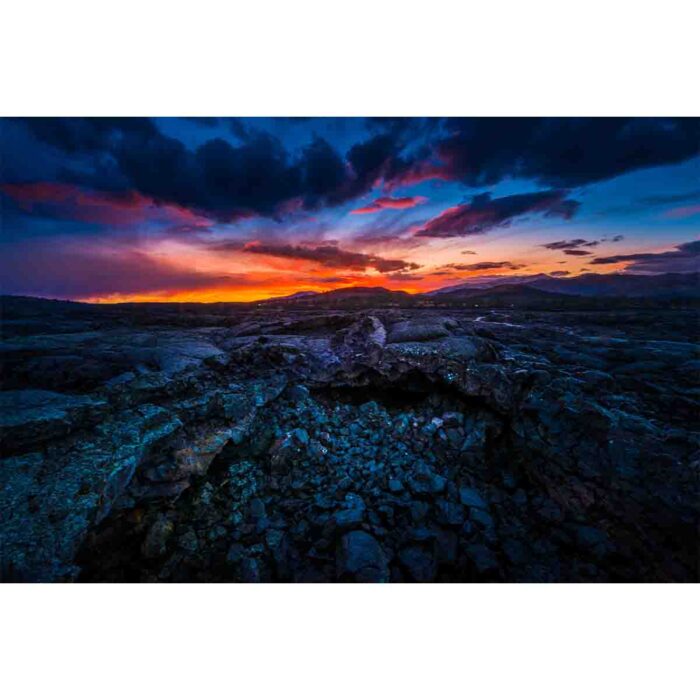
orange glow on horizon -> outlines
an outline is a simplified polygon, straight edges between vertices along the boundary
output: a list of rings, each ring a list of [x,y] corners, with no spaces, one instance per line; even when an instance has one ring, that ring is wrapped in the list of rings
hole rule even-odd
[[[388,282],[380,282],[373,280],[368,280],[364,283],[330,285],[304,284],[298,286],[267,288],[263,287],[255,288],[219,288],[188,290],[165,290],[160,292],[127,294],[115,294],[107,296],[81,298],[76,301],[100,304],[159,302],[217,303],[222,302],[249,302],[264,301],[280,297],[288,296],[302,291],[325,292],[337,289],[357,287],[379,286],[391,289],[395,291],[405,291],[409,293],[418,293],[430,290]]]
[[[398,258],[421,267],[391,273],[377,271],[370,266],[363,270],[331,265],[326,261],[307,260],[251,252],[246,250],[246,246],[228,251],[197,247],[179,240],[153,241],[144,252],[165,273],[186,277],[189,272],[195,277],[194,283],[183,282],[152,289],[85,296],[76,300],[93,303],[166,302],[214,303],[219,302],[257,302],[291,295],[303,291],[322,292],[351,287],[379,287],[415,294],[428,292],[483,276],[500,276],[506,284],[509,277],[562,271],[572,276],[588,272],[608,273],[622,271],[627,264],[621,263],[589,268],[591,257],[580,256],[567,258],[559,251],[546,251],[519,245],[517,249],[501,240],[479,242],[478,253],[467,257],[462,255],[463,241],[431,241],[421,250],[402,255],[402,251],[390,245],[371,251],[386,258]],[[471,264],[484,265],[485,261],[510,261],[493,267],[467,269]]]
[[[458,272],[447,275],[436,275],[426,272],[423,279],[406,281],[391,280],[384,276],[357,276],[341,283],[304,282],[303,278],[296,281],[290,279],[280,280],[280,284],[269,284],[269,280],[263,281],[258,285],[243,287],[229,286],[214,286],[210,288],[166,290],[143,293],[119,293],[110,295],[81,298],[77,301],[102,304],[150,302],[214,303],[221,302],[253,302],[269,300],[278,297],[284,297],[303,291],[322,292],[355,287],[381,287],[395,291],[402,291],[412,294],[419,294],[463,282],[476,277],[497,275],[502,276],[504,285],[508,282],[508,278],[528,274],[537,274],[550,271],[552,266],[544,266],[536,270],[534,265],[524,270],[506,273],[498,270],[474,272]],[[577,271],[570,273],[572,277],[581,273]],[[612,266],[617,272],[621,266]]]

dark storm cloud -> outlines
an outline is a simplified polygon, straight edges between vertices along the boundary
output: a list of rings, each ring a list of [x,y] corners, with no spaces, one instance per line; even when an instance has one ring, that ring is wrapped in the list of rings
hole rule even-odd
[[[524,194],[513,195],[492,199],[489,194],[481,194],[472,198],[471,203],[452,207],[433,219],[429,220],[417,233],[418,237],[448,238],[482,234],[495,228],[507,226],[516,218],[532,213],[538,213],[548,216],[557,216],[567,219],[572,218],[580,203],[566,198],[567,192],[563,190],[548,190]]]
[[[347,203],[382,185],[387,193],[397,186],[434,178],[459,181],[471,186],[493,184],[512,177],[533,179],[554,188],[551,193],[563,193],[568,188],[613,177],[643,167],[681,162],[699,153],[698,119],[574,119],[570,118],[480,119],[372,119],[363,121],[365,137],[357,130],[355,142],[343,154],[320,136],[312,136],[306,146],[296,145],[292,152],[276,137],[236,118],[188,117],[188,121],[202,129],[225,126],[237,139],[212,138],[193,149],[161,132],[149,118],[37,118],[12,120],[13,142],[20,129],[54,159],[52,164],[37,165],[36,153],[6,145],[3,153],[5,181],[15,184],[40,181],[68,183],[95,190],[122,192],[133,190],[160,203],[176,205],[224,223],[252,216],[280,219],[297,210],[312,211]],[[491,215],[475,216],[478,207],[487,208],[487,200],[477,198],[449,216],[458,221],[461,212],[464,225],[450,230],[445,220],[437,230],[431,221],[419,235],[437,237],[468,235],[508,224],[512,218],[533,211],[568,218],[574,214],[578,202],[566,200],[539,208],[522,199],[536,194],[500,198],[490,203]]]
[[[552,187],[568,188],[609,179],[641,168],[682,162],[700,153],[700,120],[692,118],[470,118],[446,120],[444,127],[449,135],[434,144],[431,159],[412,163],[402,177],[405,182],[436,177],[461,181],[471,186],[493,185],[508,177],[532,179]]]
[[[390,178],[396,170],[401,169],[402,164],[397,158],[397,139],[393,133],[386,133],[377,135],[362,143],[353,146],[348,152],[348,160],[355,175],[354,181],[348,184],[349,189],[347,198],[351,198],[369,190],[375,183],[384,178]]]
[[[230,117],[225,120],[231,133],[237,138],[242,141],[247,140],[251,137],[251,131],[240,118]]]
[[[256,242],[244,243],[224,243],[212,248],[220,251],[237,250],[247,253],[264,255],[280,258],[286,258],[316,262],[326,267],[361,271],[371,267],[380,272],[389,272],[418,269],[420,265],[402,260],[384,258],[380,256],[349,251],[341,249],[334,245],[324,245],[313,247]]]
[[[25,124],[38,139],[69,154],[84,154],[106,151],[120,135],[139,134],[144,138],[152,137],[160,133],[149,118],[112,118],[106,117],[94,118],[72,117],[38,117],[15,120]]]
[[[599,245],[599,241],[588,241],[585,239],[573,239],[571,240],[562,240],[544,244],[541,247],[551,250],[558,250],[571,249],[581,247],[594,247]]]
[[[80,167],[66,166],[62,178],[80,186],[104,189],[134,189],[158,202],[175,204],[224,222],[232,221],[252,214],[275,218],[297,207],[309,210],[341,204],[367,192],[380,180],[391,177],[407,165],[400,157],[399,135],[393,131],[381,133],[351,147],[344,159],[325,139],[317,137],[294,159],[278,139],[267,133],[248,129],[239,120],[228,120],[230,127],[243,142],[235,146],[221,138],[211,139],[192,151],[180,141],[163,135],[151,120],[138,118],[33,118],[21,120],[37,139],[80,161]]]
[[[325,201],[329,203],[340,203],[344,197],[343,190],[349,178],[348,171],[345,163],[338,153],[324,139],[317,137],[305,148],[302,164],[302,174],[305,206],[310,209],[316,208]]]
[[[218,126],[219,122],[219,118],[215,117],[206,117],[193,116],[189,117],[184,117],[182,118],[198,126],[206,128],[212,128]]]
[[[594,265],[605,265],[626,262],[631,264],[626,267],[626,271],[639,272],[654,272],[658,273],[669,272],[696,272],[700,270],[700,241],[692,241],[677,245],[674,250],[661,253],[638,253],[595,258],[590,263]]]
[[[367,117],[364,121],[369,130],[375,132],[390,132],[394,134],[399,134],[417,130],[434,120],[410,117]]]

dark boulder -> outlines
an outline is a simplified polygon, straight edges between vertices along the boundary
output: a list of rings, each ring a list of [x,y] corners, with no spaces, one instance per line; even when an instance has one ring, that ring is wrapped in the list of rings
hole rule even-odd
[[[355,530],[344,535],[339,544],[336,556],[336,573],[339,581],[352,581],[370,583],[387,582],[389,578],[389,571],[386,557],[382,548],[375,538],[363,531]]]

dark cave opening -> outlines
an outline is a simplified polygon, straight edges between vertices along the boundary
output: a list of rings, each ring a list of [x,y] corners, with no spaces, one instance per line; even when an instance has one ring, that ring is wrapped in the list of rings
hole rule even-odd
[[[488,410],[495,414],[492,408],[480,397],[467,395],[462,391],[438,377],[432,377],[418,370],[411,369],[392,378],[375,371],[370,370],[345,381],[337,380],[310,387],[311,394],[320,401],[348,404],[358,406],[373,401],[392,411],[410,410],[425,404],[434,406],[449,405],[460,411]],[[506,416],[500,416],[504,421]]]

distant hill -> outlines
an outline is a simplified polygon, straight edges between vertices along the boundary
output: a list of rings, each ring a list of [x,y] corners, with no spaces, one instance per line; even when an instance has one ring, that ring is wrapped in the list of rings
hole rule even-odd
[[[670,298],[677,297],[700,298],[700,273],[669,273],[658,275],[604,274],[592,273],[569,278],[557,278],[544,275],[526,282],[528,286],[541,290],[563,294],[600,297],[633,297]]]
[[[560,293],[552,292],[541,290],[531,286],[520,284],[503,284],[484,289],[482,288],[469,288],[457,289],[440,295],[440,300],[485,300],[489,299],[533,301],[545,299],[550,300],[567,296]]]
[[[313,297],[318,295],[318,292],[310,291],[301,291],[288,295],[277,297],[273,297],[262,301],[266,302],[270,302],[272,303],[277,302],[294,301],[309,297]]]
[[[5,319],[60,312],[77,312],[87,309],[92,305],[72,301],[26,296],[0,295],[0,320],[5,317]]]
[[[457,285],[453,285],[429,292],[426,296],[441,297],[463,291],[485,289],[507,285],[534,288],[542,291],[560,294],[591,297],[666,298],[700,298],[700,273],[669,273],[658,275],[604,274],[590,273],[573,277],[554,277],[546,274],[509,276],[503,275],[483,276],[475,277]]]
[[[505,285],[516,285],[530,283],[551,278],[547,275],[543,274],[537,274],[535,275],[482,275],[470,278],[456,285],[452,285],[428,292],[425,296],[432,296],[441,295],[454,292],[459,290],[482,289]]]
[[[575,301],[583,298],[559,293],[546,291],[522,284],[504,284],[486,288],[460,288],[435,296],[424,295],[425,301],[420,305],[443,306],[453,306],[463,308],[516,308],[539,309],[564,309],[578,306]]]
[[[391,297],[392,298],[406,297],[410,296],[407,292],[390,290],[382,287],[371,287],[357,286],[353,287],[341,288],[326,292],[321,295],[327,298],[355,298],[360,297],[365,298],[379,296]]]
[[[261,303],[292,305],[296,307],[312,308],[347,307],[362,307],[396,305],[410,305],[414,297],[405,291],[394,291],[381,287],[347,287],[321,293],[306,293],[301,296],[295,295],[287,297],[270,299]]]

